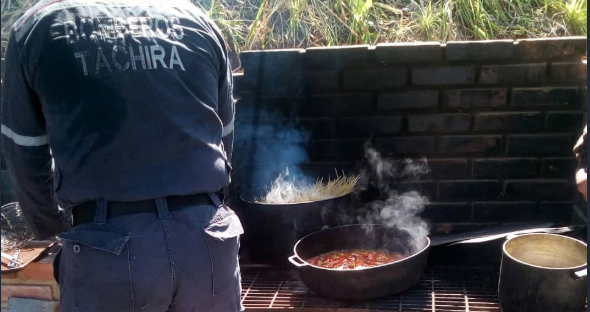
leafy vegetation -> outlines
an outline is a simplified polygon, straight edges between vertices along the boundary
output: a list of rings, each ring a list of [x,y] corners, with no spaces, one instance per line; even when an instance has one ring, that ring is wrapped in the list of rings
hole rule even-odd
[[[444,42],[454,40],[480,40],[510,38],[524,38],[587,35],[587,0],[305,0],[191,0],[205,11],[217,23],[224,33],[231,50],[235,52],[256,49],[287,48],[303,48],[313,46],[364,44],[374,44],[382,42],[417,41],[435,40]],[[33,4],[35,0],[2,0],[2,54],[5,48],[10,26],[23,12]]]
[[[234,51],[275,48],[302,48],[312,46],[347,45],[352,44],[374,44],[382,42],[438,40],[444,42],[454,40],[487,40],[492,39],[549,37],[587,34],[587,0],[375,0],[201,0],[196,3],[209,12],[211,17],[221,26]]]

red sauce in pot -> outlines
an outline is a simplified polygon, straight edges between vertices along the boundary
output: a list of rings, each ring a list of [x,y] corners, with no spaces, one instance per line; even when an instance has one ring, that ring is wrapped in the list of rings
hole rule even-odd
[[[325,268],[336,269],[357,269],[371,267],[390,263],[405,258],[402,254],[381,250],[362,250],[343,250],[326,253],[307,260],[310,264]]]

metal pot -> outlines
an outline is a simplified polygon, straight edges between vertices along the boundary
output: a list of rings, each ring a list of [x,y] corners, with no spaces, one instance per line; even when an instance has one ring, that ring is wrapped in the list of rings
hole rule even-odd
[[[586,273],[587,261],[587,246],[584,242],[564,236],[551,234],[528,234],[510,238],[504,243],[499,285],[499,299],[503,312],[539,312],[556,311],[563,312],[579,312],[584,311],[587,289]]]
[[[465,244],[470,243],[480,243],[500,239],[517,234],[531,233],[535,232],[544,233],[563,233],[572,231],[576,227],[550,228],[532,228],[515,230],[516,228],[501,228],[494,231],[480,231],[447,237],[440,237],[431,241],[429,237],[418,237],[418,241],[424,242],[416,248],[410,248],[410,235],[405,231],[380,225],[348,225],[324,230],[309,235],[299,240],[293,249],[295,255],[289,257],[289,262],[298,267],[301,279],[310,289],[324,297],[343,300],[368,300],[395,294],[405,291],[417,283],[425,267],[430,247],[455,243]],[[312,265],[306,260],[327,252],[349,249],[384,249],[410,256],[389,264],[356,270],[343,270],[329,269]]]
[[[402,292],[408,289],[417,283],[426,265],[430,241],[429,237],[423,237],[423,243],[419,247],[417,251],[410,248],[411,237],[404,231],[379,225],[348,225],[325,230],[306,236],[297,243],[294,248],[295,255],[290,257],[289,261],[298,267],[301,279],[311,290],[324,297],[342,300],[368,300]],[[382,249],[409,256],[395,262],[374,267],[352,270],[341,270],[324,268],[312,265],[306,261],[315,256],[332,251],[345,249]]]
[[[248,260],[256,264],[288,265],[287,258],[292,255],[292,249],[298,240],[307,235],[320,230],[325,227],[333,227],[347,223],[341,219],[348,215],[347,210],[350,206],[351,194],[331,199],[319,201],[293,204],[264,204],[255,202],[255,198],[261,195],[262,191],[249,191],[241,194],[242,206],[239,213],[245,229],[244,242],[248,251]]]

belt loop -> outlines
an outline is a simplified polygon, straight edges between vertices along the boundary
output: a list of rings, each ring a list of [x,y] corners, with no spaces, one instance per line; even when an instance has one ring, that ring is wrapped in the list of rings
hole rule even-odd
[[[169,212],[167,200],[165,197],[155,198],[158,214],[158,218],[161,219],[170,219],[171,217],[170,213]]]
[[[223,206],[223,203],[219,197],[216,193],[208,193],[209,196],[211,200],[212,200],[216,207],[220,207]]]
[[[103,199],[100,199],[96,200],[96,209],[94,218],[94,222],[100,224],[105,224],[107,220],[107,202]]]

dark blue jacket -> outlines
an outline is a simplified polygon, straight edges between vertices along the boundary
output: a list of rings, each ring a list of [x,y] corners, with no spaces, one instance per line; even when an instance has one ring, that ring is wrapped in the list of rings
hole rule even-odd
[[[225,42],[218,28],[196,7],[184,0],[42,0],[15,24],[6,53],[6,67],[1,116],[1,129],[8,169],[19,201],[38,239],[61,233],[68,225],[58,212],[58,205],[65,207],[102,198],[108,201],[135,201],[173,195],[182,195],[217,191],[229,185],[235,107],[232,97],[232,77]],[[50,152],[54,160],[53,171]]]

